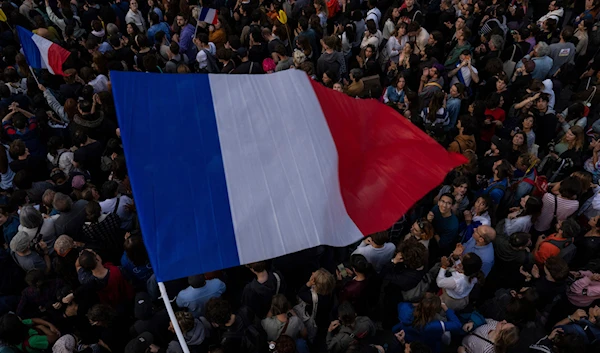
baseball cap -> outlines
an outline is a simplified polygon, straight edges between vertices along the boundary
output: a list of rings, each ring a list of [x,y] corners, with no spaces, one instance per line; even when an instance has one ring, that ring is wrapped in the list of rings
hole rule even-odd
[[[140,292],[135,296],[134,311],[134,315],[136,319],[141,320],[145,320],[149,319],[152,315],[152,300],[149,294],[144,292]]]
[[[145,332],[128,342],[124,350],[124,353],[145,353],[153,342],[153,338],[152,334],[148,332]]]

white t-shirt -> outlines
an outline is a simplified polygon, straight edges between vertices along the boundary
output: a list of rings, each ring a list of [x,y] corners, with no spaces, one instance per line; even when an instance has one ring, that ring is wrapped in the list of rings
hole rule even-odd
[[[445,277],[447,270],[442,268],[441,267],[436,280],[438,287],[445,289],[447,294],[454,299],[462,299],[468,296],[476,283],[478,279],[474,278],[470,281],[468,277],[464,275],[464,274],[454,270],[451,271],[451,277]]]
[[[460,69],[460,71],[464,80],[465,87],[469,87],[472,81],[471,72],[469,68],[465,66]],[[456,75],[452,77],[450,84],[451,86],[455,84],[460,82],[459,78],[458,77],[458,72]],[[478,70],[473,66],[472,65],[472,69],[475,74],[478,74]]]

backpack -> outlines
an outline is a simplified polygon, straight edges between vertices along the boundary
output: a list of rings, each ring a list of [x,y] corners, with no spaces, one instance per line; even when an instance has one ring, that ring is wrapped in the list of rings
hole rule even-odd
[[[577,249],[574,243],[574,238],[568,238],[570,239],[558,240],[554,239],[545,241],[555,246],[560,249],[559,256],[563,259],[568,263],[570,263],[574,257],[576,253]]]
[[[308,332],[307,340],[312,343],[316,337],[317,332],[316,317],[318,306],[318,296],[316,292],[311,288],[312,301],[313,307],[311,314],[306,313],[306,309],[307,303],[300,299],[298,304],[293,307],[293,309],[298,317],[302,320]]]
[[[216,57],[207,49],[203,49],[207,57],[207,65],[206,70],[210,73],[218,73],[220,70],[217,63]]]
[[[237,315],[243,322],[244,329],[236,332],[226,331],[221,338],[221,345],[225,347],[239,343],[238,347],[240,352],[253,353],[268,353],[267,336],[260,323],[255,321],[256,317],[245,308],[241,308]],[[230,346],[229,348],[234,348]]]
[[[505,218],[508,214],[509,209],[513,202],[514,196],[514,192],[512,188],[508,188],[504,185],[498,182],[488,190],[485,194],[490,195],[492,191],[496,189],[500,189],[504,191],[503,195],[500,201],[497,205],[494,205],[493,214],[495,214],[495,218],[494,221],[500,220]],[[495,226],[496,222],[493,222]]]
[[[533,190],[530,195],[537,197],[541,199],[546,192],[548,188],[548,181],[546,176],[542,176],[538,175],[536,169],[533,169],[534,173],[534,180],[529,179],[524,177],[520,182],[523,182],[534,186]]]

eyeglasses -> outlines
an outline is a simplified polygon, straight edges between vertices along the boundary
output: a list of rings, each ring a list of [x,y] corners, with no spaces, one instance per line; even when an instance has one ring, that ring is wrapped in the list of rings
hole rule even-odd
[[[437,202],[443,204],[448,205],[452,205],[452,202],[450,201],[446,201],[440,200]]]

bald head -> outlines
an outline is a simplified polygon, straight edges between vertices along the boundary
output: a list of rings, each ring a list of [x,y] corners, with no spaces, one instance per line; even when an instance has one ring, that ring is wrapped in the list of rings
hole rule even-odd
[[[481,225],[475,229],[474,236],[476,241],[478,245],[486,245],[494,241],[496,236],[496,232],[495,229],[487,225]]]

